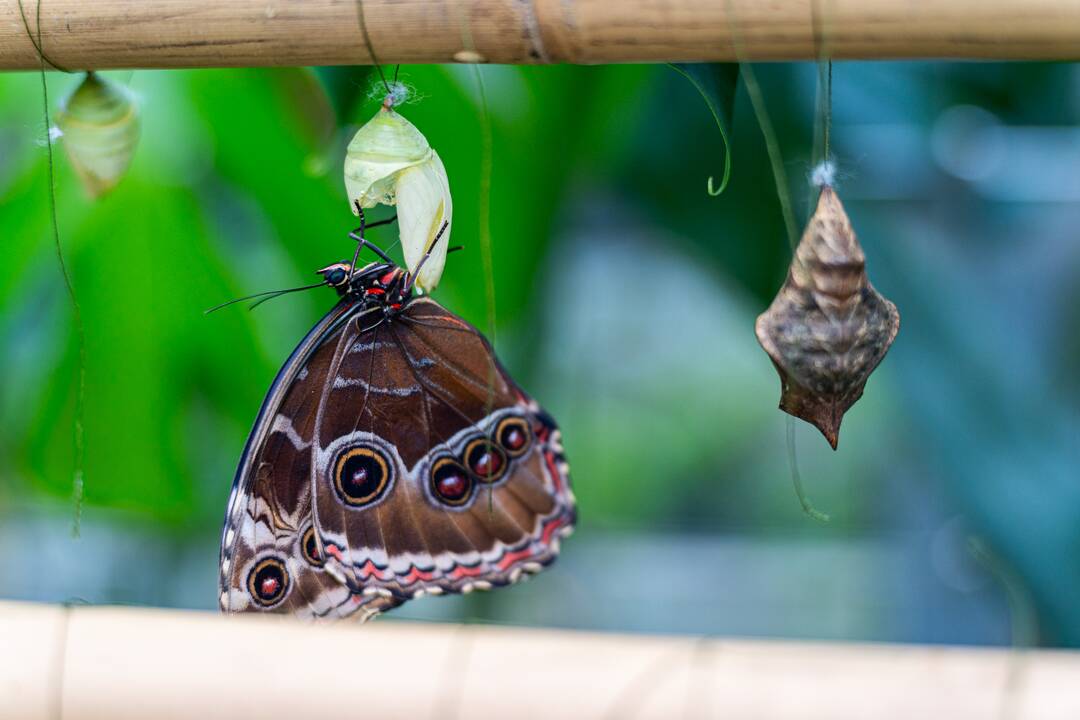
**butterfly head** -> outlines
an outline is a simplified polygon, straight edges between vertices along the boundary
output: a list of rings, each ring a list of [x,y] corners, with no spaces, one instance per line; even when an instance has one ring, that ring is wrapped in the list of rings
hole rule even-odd
[[[346,262],[335,263],[315,271],[322,276],[322,282],[281,290],[265,291],[227,301],[205,311],[209,313],[239,302],[255,300],[249,307],[253,309],[268,300],[287,294],[325,286],[333,287],[341,297],[348,297],[367,306],[381,306],[388,315],[397,313],[413,295],[413,282],[408,274],[387,258],[387,262],[372,262],[353,271],[353,264]]]
[[[347,288],[349,284],[351,265],[345,262],[340,262],[329,265],[315,272],[323,276],[325,284],[338,290],[339,294],[343,295],[347,292]]]
[[[373,262],[358,268],[353,272],[351,263],[338,262],[316,271],[323,276],[325,284],[336,289],[339,295],[352,297],[372,305],[379,304],[390,310],[397,310],[412,294],[412,289],[408,274],[395,264],[386,262]]]

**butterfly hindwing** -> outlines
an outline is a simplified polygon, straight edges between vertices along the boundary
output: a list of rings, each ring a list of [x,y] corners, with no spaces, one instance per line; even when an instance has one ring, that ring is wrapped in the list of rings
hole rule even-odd
[[[316,494],[316,514],[328,555],[353,586],[403,599],[421,592],[459,591],[476,586],[506,584],[526,570],[535,571],[555,558],[559,537],[572,526],[573,506],[554,423],[542,421],[539,409],[510,380],[479,332],[429,299],[414,300],[399,317],[355,337],[342,336],[333,371],[336,379],[326,387],[319,406],[357,408],[346,417],[326,413],[316,428],[316,487],[327,490]],[[387,488],[351,483],[357,469],[381,477],[385,466]],[[522,444],[511,453],[498,444],[497,431],[515,428]],[[499,467],[486,473],[475,463],[486,449]]]

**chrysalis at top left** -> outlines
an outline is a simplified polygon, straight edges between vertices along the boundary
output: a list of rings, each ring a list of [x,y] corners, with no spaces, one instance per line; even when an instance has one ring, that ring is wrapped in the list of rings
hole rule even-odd
[[[67,155],[89,195],[94,198],[101,197],[115,187],[123,177],[131,161],[140,132],[139,111],[133,95],[127,88],[91,72],[87,74],[75,90],[62,101],[56,119]]]
[[[409,271],[415,273],[420,262],[445,222],[447,226],[417,276],[416,285],[427,293],[437,286],[443,271],[451,232],[452,204],[447,174],[440,157],[417,128],[385,103],[375,116],[360,128],[349,143],[344,164],[344,179],[350,207],[357,214],[357,203],[363,208],[371,208],[378,204],[396,205],[402,250]]]

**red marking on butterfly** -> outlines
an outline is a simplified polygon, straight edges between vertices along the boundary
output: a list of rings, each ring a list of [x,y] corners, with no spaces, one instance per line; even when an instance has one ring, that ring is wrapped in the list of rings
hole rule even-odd
[[[364,580],[370,577],[374,577],[380,580],[384,580],[386,575],[377,567],[374,564],[369,558],[359,569],[359,573]]]
[[[481,575],[485,573],[485,570],[483,566],[470,567],[459,565],[450,573],[450,577],[455,580],[464,577],[471,577]]]
[[[557,492],[561,493],[564,490],[562,477],[556,466],[553,454],[551,452],[545,451],[543,455]]]
[[[403,579],[403,584],[411,584],[419,580],[429,581],[435,578],[435,574],[431,572],[420,570],[419,568],[413,567],[407,575]]]
[[[327,554],[333,557],[340,562],[344,562],[340,549],[336,545],[332,544],[327,544],[325,547]]]
[[[541,541],[546,544],[550,543],[553,536],[556,531],[567,524],[566,518],[560,516],[547,523],[542,532]]]
[[[461,474],[455,473],[437,479],[439,494],[450,499],[455,500],[461,498],[469,488],[466,480]]]
[[[265,597],[273,597],[277,592],[280,586],[280,581],[276,578],[270,577],[262,580],[260,587],[261,594]]]
[[[472,468],[473,472],[478,476],[482,478],[499,473],[502,468],[502,461],[500,456],[496,453],[489,451],[483,453]]]
[[[396,268],[389,271],[379,278],[378,282],[383,285],[389,285],[393,279],[397,271]]]
[[[376,287],[370,287],[365,290],[365,295],[383,295],[387,292],[384,289]]]
[[[474,330],[468,323],[464,321],[454,317],[445,316],[440,318],[442,320],[450,324],[452,324],[468,330]]]
[[[501,570],[505,570],[511,565],[521,560],[527,559],[535,553],[531,548],[527,548],[520,551],[507,553],[503,557],[497,564],[497,567]]]
[[[519,429],[515,427],[511,427],[505,439],[508,448],[515,451],[520,450],[524,445],[526,441],[525,434]]]

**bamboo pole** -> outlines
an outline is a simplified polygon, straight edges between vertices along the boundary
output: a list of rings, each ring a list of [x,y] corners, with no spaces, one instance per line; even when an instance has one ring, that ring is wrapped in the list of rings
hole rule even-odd
[[[151,717],[206,720],[260,717],[367,718],[563,718],[743,718],[908,720],[912,718],[1074,720],[1080,716],[1080,653],[788,642],[588,634],[576,632],[387,622],[311,626],[283,618],[223,617],[198,612],[0,603],[0,717],[21,719],[120,720]]]
[[[920,58],[1071,59],[1080,49],[1080,1],[1064,0],[363,0],[364,15],[378,60],[388,63],[443,63],[472,60],[518,64],[559,62],[596,63],[736,60],[732,34],[737,33],[742,59],[782,60],[815,58],[823,37],[833,58]],[[330,65],[371,63],[371,56],[359,30],[357,0],[41,0],[41,35],[46,56],[67,69]],[[40,62],[19,14],[20,0],[0,0],[0,70],[35,69]],[[21,0],[34,34],[39,0]]]

